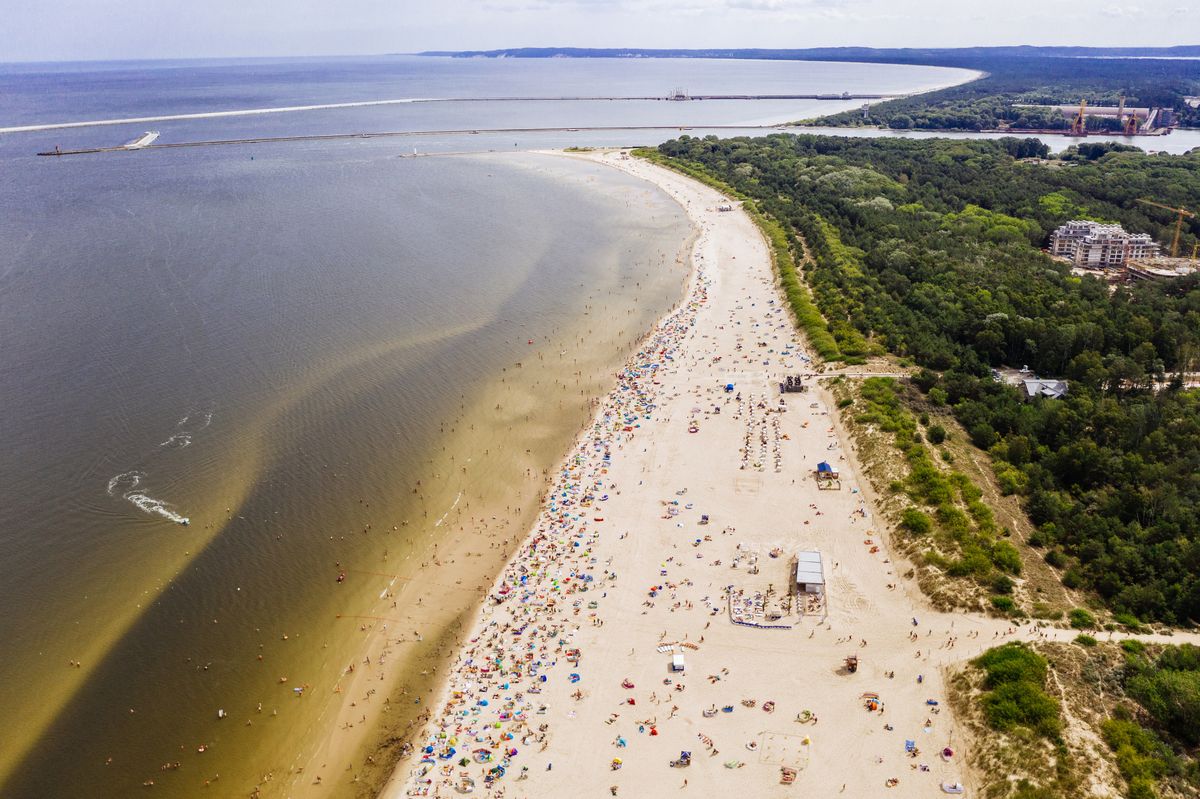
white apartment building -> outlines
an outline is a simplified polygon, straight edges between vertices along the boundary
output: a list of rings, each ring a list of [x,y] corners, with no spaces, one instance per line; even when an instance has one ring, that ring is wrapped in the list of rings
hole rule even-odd
[[[1147,233],[1129,234],[1118,224],[1103,224],[1091,221],[1072,220],[1059,227],[1051,236],[1050,251],[1052,255],[1068,258],[1075,266],[1096,269],[1121,268],[1128,259],[1152,258],[1159,256],[1159,247]]]

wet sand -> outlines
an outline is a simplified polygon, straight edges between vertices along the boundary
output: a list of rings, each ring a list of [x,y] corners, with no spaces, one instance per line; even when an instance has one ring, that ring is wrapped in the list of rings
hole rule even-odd
[[[314,720],[304,750],[290,755],[286,768],[265,774],[257,786],[263,796],[374,796],[389,776],[415,726],[424,722],[448,664],[460,646],[490,583],[533,522],[552,473],[548,466],[562,458],[563,446],[592,415],[597,400],[613,383],[612,372],[645,334],[646,316],[665,286],[680,292],[690,240],[675,256],[648,260],[633,240],[630,258],[641,270],[635,286],[615,276],[606,282],[588,283],[583,314],[566,322],[559,337],[530,344],[529,357],[508,365],[442,428],[441,445],[423,469],[432,478],[408,488],[425,511],[388,534],[406,536],[403,543],[377,564],[348,569],[347,582],[366,580],[383,590],[347,604],[338,620],[355,629],[361,642],[350,647],[336,684],[314,687],[328,707]],[[626,189],[626,202],[657,214],[663,200],[654,187]],[[581,190],[601,189],[574,170],[560,172],[542,162],[540,170],[583,183]],[[347,652],[346,647],[330,647],[331,652]],[[638,297],[639,286],[651,293]]]

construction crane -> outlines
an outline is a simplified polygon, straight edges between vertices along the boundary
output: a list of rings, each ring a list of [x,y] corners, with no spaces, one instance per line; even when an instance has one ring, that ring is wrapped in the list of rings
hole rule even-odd
[[[1184,217],[1195,218],[1196,214],[1185,208],[1176,208],[1146,199],[1139,199],[1136,202],[1166,210],[1171,211],[1177,214],[1174,234],[1171,249],[1171,257],[1178,257],[1178,250]]]
[[[1117,115],[1117,119],[1122,128],[1123,135],[1129,136],[1137,134],[1138,122],[1136,112],[1131,112],[1127,118],[1125,115],[1125,96],[1120,94]]]
[[[1078,136],[1087,136],[1085,116],[1086,108],[1086,99],[1081,99],[1080,106],[1077,114],[1072,121],[1070,127],[1070,134]]]

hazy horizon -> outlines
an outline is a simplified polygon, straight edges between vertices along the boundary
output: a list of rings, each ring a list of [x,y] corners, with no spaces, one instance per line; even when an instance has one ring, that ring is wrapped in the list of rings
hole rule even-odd
[[[985,7],[946,0],[573,0],[445,0],[436,4],[364,0],[350,8],[324,0],[248,4],[239,0],[211,0],[205,5],[169,0],[152,5],[83,0],[63,0],[54,4],[30,4],[15,0],[0,0],[7,23],[0,32],[0,63],[38,62],[287,57],[343,57],[409,54],[429,50],[479,50],[532,47],[679,49],[730,48],[1050,46],[1163,47],[1196,43],[1187,5],[1178,0],[1154,0],[1137,4],[1108,3],[1088,9],[1084,20],[1079,5],[1065,0],[1020,0]],[[1070,29],[1075,41],[1061,41],[1066,23],[1076,21]]]

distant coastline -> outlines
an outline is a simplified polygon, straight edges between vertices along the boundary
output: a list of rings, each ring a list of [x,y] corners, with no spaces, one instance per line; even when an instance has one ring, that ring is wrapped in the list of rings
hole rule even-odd
[[[982,58],[1030,58],[1039,57],[1074,58],[1200,58],[1200,45],[1180,45],[1168,47],[1045,47],[1023,46],[951,48],[894,48],[838,47],[791,49],[737,48],[682,49],[535,47],[506,48],[490,50],[446,50],[417,52],[416,56],[466,58],[672,58],[842,61],[931,65],[936,66],[963,66]]]

